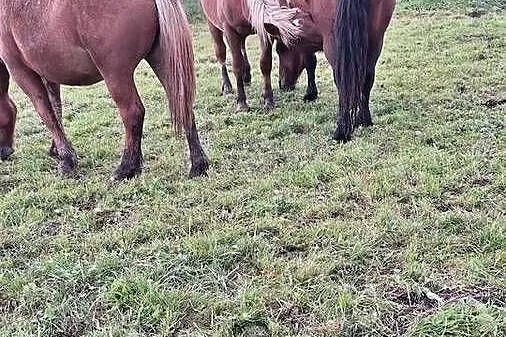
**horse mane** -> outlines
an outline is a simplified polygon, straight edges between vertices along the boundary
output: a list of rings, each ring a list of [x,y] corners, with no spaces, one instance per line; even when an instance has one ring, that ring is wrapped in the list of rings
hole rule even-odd
[[[302,32],[302,26],[296,17],[299,10],[295,8],[291,9],[280,5],[278,0],[247,0],[247,4],[249,9],[250,15],[249,19],[253,27],[259,36],[261,43],[266,45],[270,38],[264,24],[270,24],[274,26],[279,30],[282,41],[287,45],[292,45]]]

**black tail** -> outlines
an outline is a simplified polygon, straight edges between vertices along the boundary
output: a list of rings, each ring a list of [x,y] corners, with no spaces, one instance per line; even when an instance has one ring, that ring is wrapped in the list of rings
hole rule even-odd
[[[368,48],[368,16],[369,0],[339,0],[336,16],[336,20],[334,29],[335,47],[334,75],[339,95],[339,105],[340,117],[334,138],[338,140],[345,141],[349,140],[355,123],[355,119],[362,99],[366,76]]]

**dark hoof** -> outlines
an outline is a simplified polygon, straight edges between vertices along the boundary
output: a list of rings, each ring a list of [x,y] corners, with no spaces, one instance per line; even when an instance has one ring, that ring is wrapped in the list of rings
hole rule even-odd
[[[343,130],[337,129],[334,133],[333,135],[333,139],[340,143],[346,143],[351,140],[351,134],[352,133],[343,131]]]
[[[207,171],[209,168],[209,163],[206,157],[204,156],[200,158],[200,159],[193,163],[189,174],[189,178],[191,179],[199,177],[207,177]]]
[[[139,167],[126,167],[122,165],[120,165],[115,171],[112,176],[111,179],[113,181],[119,181],[128,180],[136,177],[141,174],[143,168]]]
[[[275,104],[273,100],[265,100],[264,105],[264,110],[270,111],[274,109],[275,108]]]
[[[280,90],[284,92],[289,92],[294,91],[296,87],[295,86],[281,85],[280,86]]]
[[[14,153],[14,149],[12,147],[8,147],[8,146],[6,147],[0,147],[0,158],[1,160],[5,160],[9,158],[8,157]]]
[[[370,120],[366,121],[361,121],[357,123],[357,126],[361,126],[365,128],[368,127],[370,127],[374,125],[372,121]]]
[[[317,100],[318,96],[318,93],[307,93],[304,97],[303,99],[304,103],[309,103]]]
[[[229,84],[223,84],[222,87],[222,95],[228,95],[233,93],[233,89],[231,85]]]
[[[48,155],[52,158],[57,159],[59,159],[59,155],[57,150],[54,144],[52,144],[48,151]]]
[[[74,176],[75,174],[76,168],[76,164],[72,162],[61,160],[58,164],[57,168],[57,172],[61,175],[66,176]]]
[[[69,149],[61,149],[57,150],[56,157],[59,160],[57,168],[58,173],[62,175],[69,176],[73,176],[77,167],[77,157],[73,150]]]
[[[245,112],[249,110],[249,108],[247,104],[245,103],[247,102],[239,102],[238,104],[237,102],[236,112]]]

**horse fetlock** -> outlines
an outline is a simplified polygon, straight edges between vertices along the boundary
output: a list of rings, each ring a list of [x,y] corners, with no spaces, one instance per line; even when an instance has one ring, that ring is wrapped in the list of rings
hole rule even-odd
[[[202,153],[201,155],[194,159],[192,157],[192,166],[189,175],[190,179],[202,176],[207,176],[207,171],[209,168],[209,162],[206,156]]]
[[[116,181],[121,181],[127,179],[131,179],[141,174],[142,170],[142,155],[128,152],[129,151],[124,151],[122,157],[120,164],[113,174],[112,179]]]
[[[4,160],[8,159],[8,157],[14,153],[14,149],[10,146],[0,146],[0,160]]]
[[[237,105],[236,112],[245,112],[249,110],[249,107],[245,101],[238,101]]]
[[[339,142],[344,143],[345,143],[351,140],[352,131],[353,131],[350,125],[346,125],[346,123],[340,122],[339,122],[335,131],[333,135],[333,139]]]
[[[224,82],[222,85],[222,95],[228,95],[233,93],[233,89],[231,83]]]
[[[62,148],[60,149],[56,149],[55,158],[59,159],[58,160],[58,164],[57,169],[58,173],[64,175],[68,175],[73,174],[77,167],[77,157],[74,150],[70,148]]]
[[[268,111],[271,110],[273,110],[275,107],[275,103],[273,98],[271,97],[264,99],[264,109]]]
[[[318,92],[317,88],[308,88],[306,94],[303,99],[304,103],[308,103],[317,100],[318,96]]]
[[[355,121],[355,127],[360,127],[358,126],[367,127],[373,126],[373,123],[370,114],[362,114],[362,113],[358,115]]]

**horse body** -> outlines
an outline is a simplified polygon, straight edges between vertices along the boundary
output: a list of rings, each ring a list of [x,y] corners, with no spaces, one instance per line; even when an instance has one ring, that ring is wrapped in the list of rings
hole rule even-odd
[[[382,50],[384,35],[389,24],[395,7],[395,0],[339,0],[335,1],[317,0],[289,0],[290,6],[310,14],[311,20],[305,20],[299,42],[292,52],[280,56],[280,71],[289,72],[283,69],[285,63],[289,63],[295,58],[294,53],[299,52],[311,52],[323,50],[334,71],[334,78],[339,94],[339,118],[334,136],[337,141],[348,141],[355,127],[359,125],[367,126],[372,125],[369,104],[370,93],[374,82],[376,64]]]
[[[244,87],[251,82],[251,68],[246,51],[245,42],[246,38],[259,30],[260,34],[261,59],[260,66],[263,78],[263,84],[262,95],[264,99],[264,108],[269,109],[274,108],[274,101],[271,81],[272,61],[272,42],[265,35],[264,24],[278,25],[285,28],[285,31],[290,32],[290,26],[293,26],[293,22],[289,22],[291,18],[295,18],[295,13],[285,15],[280,21],[272,22],[263,15],[277,6],[274,10],[279,12],[286,11],[279,6],[282,1],[244,0],[200,0],[203,10],[208,22],[210,32],[213,38],[216,57],[221,66],[222,84],[222,94],[228,94],[232,92],[232,86],[226,65],[226,46],[224,42],[225,37],[231,50],[233,71],[236,77],[237,89],[237,111],[248,109]],[[308,100],[316,99],[317,93],[311,92],[305,97],[312,97]],[[293,82],[285,87],[292,89],[295,85],[296,77]],[[316,85],[308,86],[308,90],[316,89]],[[279,39],[283,39],[283,33]],[[265,2],[269,3],[266,8]],[[282,46],[282,42],[277,43]]]
[[[205,174],[208,164],[198,138],[192,109],[195,89],[192,46],[188,24],[180,3],[172,0],[84,0],[80,1],[50,0],[40,1],[0,0],[0,60],[0,83],[7,84],[0,87],[0,120],[13,119],[13,109],[7,109],[8,91],[9,73],[31,100],[42,120],[52,133],[53,143],[50,153],[59,160],[59,172],[72,172],[76,165],[76,156],[63,130],[61,115],[60,85],[89,85],[105,80],[108,89],[120,112],[126,131],[125,148],[120,165],[113,176],[117,179],[130,178],[140,172],[142,159],[141,142],[144,109],[133,80],[134,70],[142,59],[146,59],[164,86],[175,126],[177,131],[184,127],[190,147],[192,166],[191,175]],[[0,148],[12,147],[12,139],[2,141],[2,124],[0,124]]]

